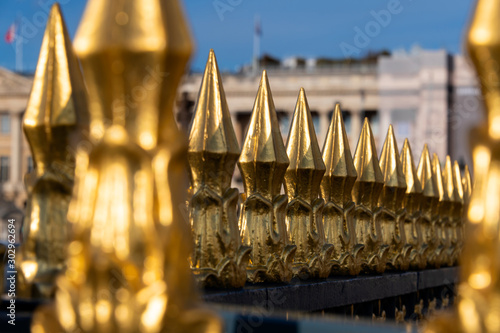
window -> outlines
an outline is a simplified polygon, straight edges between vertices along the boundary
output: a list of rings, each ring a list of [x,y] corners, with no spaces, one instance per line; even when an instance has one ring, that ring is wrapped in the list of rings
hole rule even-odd
[[[27,156],[27,173],[31,173],[29,172],[33,171],[34,166],[33,165],[33,159],[30,155],[28,158]]]
[[[10,132],[10,115],[5,113],[0,115],[0,130],[1,134],[9,134]]]
[[[1,156],[0,159],[0,182],[7,182],[9,179],[9,157],[5,156]]]
[[[318,112],[314,111],[311,111],[311,115],[314,127],[314,128],[316,135],[319,135],[321,133],[320,122],[320,118]]]
[[[342,113],[344,124],[346,131],[347,134],[350,135],[352,130],[352,120],[351,122],[352,115],[350,111],[343,111]],[[359,133],[355,133],[356,136]]]
[[[417,111],[414,109],[395,109],[397,110],[392,110],[391,115],[391,121],[394,125],[395,133],[398,140],[401,141],[407,138],[411,139]]]

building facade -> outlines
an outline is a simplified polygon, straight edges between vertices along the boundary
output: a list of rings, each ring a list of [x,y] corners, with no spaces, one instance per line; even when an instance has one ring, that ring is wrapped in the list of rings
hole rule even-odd
[[[404,138],[409,138],[417,161],[424,143],[428,143],[431,152],[437,152],[443,162],[447,153],[462,164],[471,164],[468,135],[470,128],[479,122],[483,116],[480,95],[473,71],[461,55],[449,55],[444,49],[435,51],[415,49],[410,52],[396,52],[391,55],[382,55],[370,62],[339,63],[326,65],[319,61],[287,61],[278,66],[274,63],[267,68],[273,96],[280,123],[281,133],[286,141],[298,93],[301,86],[305,89],[320,145],[322,147],[336,102],[341,105],[352,151],[355,150],[363,119],[369,117],[379,153],[389,125],[393,123],[400,149]],[[23,176],[34,167],[27,142],[23,136],[21,124],[33,80],[0,68],[0,182],[4,200],[13,201],[19,208],[23,208],[26,197],[23,181]],[[241,145],[245,135],[261,75],[255,75],[253,71],[244,71],[240,73],[223,73],[224,87],[236,134]],[[203,73],[194,73],[185,77],[179,90],[178,119],[187,128],[198,93]],[[235,186],[242,186],[236,169]]]

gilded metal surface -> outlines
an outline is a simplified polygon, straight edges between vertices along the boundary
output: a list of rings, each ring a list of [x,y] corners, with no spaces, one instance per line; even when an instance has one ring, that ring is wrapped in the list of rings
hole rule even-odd
[[[77,143],[88,130],[88,109],[85,88],[78,61],[73,52],[72,45],[59,7],[56,3],[51,10],[43,40],[31,94],[23,121],[23,129],[30,145],[35,167],[33,172],[25,178],[28,191],[28,200],[26,209],[25,228],[26,239],[23,244],[18,262],[19,280],[18,294],[25,297],[48,298],[54,296],[56,276],[65,268],[68,223],[66,217],[74,183],[75,153]]]
[[[361,254],[365,245],[358,243],[354,221],[354,204],[351,193],[357,176],[339,104],[337,104],[328,130],[323,149],[323,158],[326,168],[326,172],[321,183],[321,195],[325,202],[325,206],[323,210],[323,223],[325,232],[326,242],[334,245],[334,252],[333,256],[334,264],[331,271],[336,274],[343,274],[358,275],[361,270]]]
[[[191,246],[188,221],[182,221],[177,204],[183,202],[187,177],[184,170],[186,146],[185,140],[175,128],[172,110],[175,91],[192,50],[192,45],[179,3],[175,1],[141,0],[106,1],[89,0],[75,40],[75,50],[81,61],[89,93],[90,109],[90,141],[77,151],[74,195],[67,215],[73,230],[72,239],[67,248],[67,269],[57,282],[55,309],[42,308],[35,314],[32,326],[32,332],[190,332],[221,331],[221,325],[217,318],[205,310],[196,307],[197,299],[188,263]]]
[[[246,268],[251,248],[242,246],[238,228],[237,207],[239,193],[237,189],[230,187],[233,172],[237,161],[240,155],[240,150],[232,124],[214,52],[210,50],[195,110],[190,132],[188,154],[192,196],[189,201],[189,213],[194,241],[194,251],[191,257],[191,267],[193,272],[202,285],[206,286],[231,287],[243,287],[246,281]]]
[[[433,154],[432,165],[434,173],[436,177],[436,182],[439,195],[438,213],[439,219],[437,224],[438,238],[440,241],[442,248],[441,256],[439,260],[441,266],[453,265],[454,248],[453,243],[452,213],[453,209],[454,191],[452,173],[451,162],[442,169],[439,159],[437,154]]]
[[[382,243],[383,239],[380,221],[375,218],[375,214],[379,209],[378,204],[378,200],[384,184],[384,176],[380,168],[373,134],[367,118],[365,118],[359,140],[356,149],[354,157],[354,164],[358,175],[352,193],[353,200],[356,205],[354,215],[354,219],[356,234],[359,242],[365,246],[362,253],[363,270],[366,272],[376,272],[381,273],[385,271],[389,246]]]
[[[464,172],[462,179],[462,184],[464,196],[464,215],[467,215],[467,209],[470,202],[470,199],[472,194],[472,190],[473,186],[470,171],[468,165],[465,165]]]
[[[471,197],[471,181],[468,167],[465,171],[463,180],[464,204],[468,210],[464,246],[460,259],[461,265],[461,280],[454,312],[447,317],[438,318],[426,328],[426,332],[496,332],[500,331],[500,309],[499,305],[500,293],[499,278],[500,266],[498,233],[500,222],[499,208],[500,200],[500,152],[499,148],[500,130],[500,68],[498,64],[500,59],[500,2],[493,0],[478,0],[473,18],[467,34],[466,41],[468,52],[477,72],[486,108],[486,122],[473,130],[470,136],[473,149],[474,190]]]
[[[293,265],[294,275],[304,278],[311,277],[325,278],[329,275],[332,265],[332,256],[334,249],[333,245],[326,243],[321,214],[324,206],[324,200],[318,197],[320,190],[321,181],[326,169],[321,155],[304,89],[302,88],[299,94],[292,120],[287,145],[287,154],[290,160],[290,164],[285,174],[285,189],[289,199],[286,213],[288,233],[291,243],[297,246]]]
[[[405,139],[400,157],[401,161],[403,174],[404,174],[407,186],[403,202],[403,206],[406,210],[406,214],[404,222],[404,230],[407,243],[412,246],[410,257],[410,266],[414,269],[424,269],[427,264],[428,244],[424,243],[422,231],[422,222],[421,205],[423,197],[423,193],[422,186],[420,182],[413,158],[411,147],[408,139]]]
[[[266,71],[263,71],[259,88],[254,105],[250,122],[238,163],[241,173],[245,190],[240,216],[240,226],[242,243],[252,249],[250,256],[250,263],[247,269],[247,277],[250,282],[289,282],[293,275],[292,264],[297,246],[289,244],[286,226],[286,208],[288,201],[288,196],[280,194],[285,174],[288,167],[289,161],[282,138]]]
[[[453,166],[452,174],[453,180],[453,185],[455,193],[454,198],[451,215],[452,220],[452,224],[454,247],[454,254],[452,259],[454,265],[458,264],[458,260],[463,246],[463,237],[464,239],[463,227],[464,223],[463,222],[464,215],[463,211],[464,205],[464,194],[460,167],[457,161],[454,161]],[[448,158],[447,163],[448,165]]]
[[[428,251],[426,258],[427,258],[427,266],[432,267],[439,268],[441,264],[440,260],[443,249],[439,235],[440,228],[438,223],[439,219],[438,211],[439,197],[439,193],[437,185],[436,176],[433,171],[431,160],[427,144],[424,146],[417,171],[418,177],[422,186],[421,217],[421,225],[423,242],[423,246],[427,247]]]
[[[393,269],[408,270],[410,263],[410,257],[412,246],[407,243],[404,225],[406,211],[403,207],[403,203],[407,186],[405,176],[403,172],[395,136],[392,125],[390,125],[387,134],[382,150],[380,158],[380,166],[384,180],[384,184],[379,199],[378,204],[380,208],[373,217],[380,222],[382,240],[383,244],[388,246],[387,259],[387,269]]]

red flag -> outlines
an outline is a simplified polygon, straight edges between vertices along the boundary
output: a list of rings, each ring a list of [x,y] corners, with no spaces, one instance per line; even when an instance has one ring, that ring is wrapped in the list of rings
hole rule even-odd
[[[14,41],[16,34],[16,30],[17,26],[16,23],[13,23],[9,28],[5,36],[5,41],[10,44],[11,43]]]

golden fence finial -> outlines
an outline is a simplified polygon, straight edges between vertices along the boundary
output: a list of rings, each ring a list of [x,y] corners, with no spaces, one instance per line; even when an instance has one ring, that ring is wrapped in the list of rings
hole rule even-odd
[[[462,184],[464,196],[463,195],[464,201],[464,215],[467,215],[466,210],[468,207],[472,193],[472,186],[473,188],[472,181],[470,171],[468,165],[465,165],[464,172],[462,179]]]
[[[445,162],[444,170],[442,168],[437,154],[433,153],[433,170],[436,175],[438,191],[439,191],[439,203],[438,207],[439,217],[439,225],[441,244],[443,247],[443,251],[441,259],[441,265],[446,265],[451,266],[453,263],[454,252],[452,222],[451,216],[453,209],[453,204],[455,193],[453,185],[453,176],[452,172],[451,159],[447,158],[450,162]]]
[[[236,163],[240,155],[240,151],[231,120],[214,51],[210,50],[189,136],[188,160],[189,160],[192,196],[189,202],[189,213],[191,221],[195,247],[191,260],[191,267],[198,280],[205,286],[243,287],[246,281],[246,268],[250,251],[250,247],[241,247],[241,243],[236,212],[239,194],[237,189],[231,188],[231,181]]]
[[[458,261],[463,245],[463,227],[464,225],[463,220],[464,216],[463,212],[464,204],[464,194],[461,176],[461,172],[460,167],[457,161],[454,161],[453,166],[453,185],[456,193],[454,203],[453,201],[452,214],[451,212],[453,234],[454,244],[454,251],[453,264],[456,265]]]
[[[173,100],[178,82],[191,51],[191,40],[181,32],[187,30],[178,1],[138,0],[115,2],[89,0],[75,40],[75,50],[81,61],[89,93],[90,109],[91,142],[77,151],[76,185],[68,216],[72,226],[72,239],[68,246],[67,270],[58,280],[54,312],[44,307],[33,316],[32,330],[38,332],[64,331],[69,332],[126,332],[195,331],[220,330],[219,321],[206,311],[195,307],[197,300],[190,275],[188,259],[191,240],[187,222],[179,221],[178,207],[173,206],[176,200],[181,201],[186,188],[172,186],[185,178],[185,139],[172,129],[175,124],[161,119],[173,119],[172,105],[166,105],[164,100]],[[160,141],[162,131],[168,131],[167,138]],[[171,147],[163,144],[170,141],[178,144]],[[167,170],[158,170],[160,166],[168,166]]]
[[[324,205],[323,199],[319,198],[320,187],[321,181],[326,169],[321,155],[304,89],[301,88],[293,116],[287,144],[287,152],[290,163],[285,175],[285,187],[289,200],[287,208],[287,226],[291,243],[297,246],[293,266],[294,274],[303,278],[307,276],[324,278],[329,275],[332,266],[331,257],[334,249],[332,244],[325,244],[325,237],[321,215]]]
[[[427,144],[425,144],[421,155],[417,171],[418,176],[422,186],[423,194],[421,205],[422,220],[421,220],[423,243],[428,247],[427,266],[432,267],[439,268],[441,255],[443,249],[441,245],[438,210],[439,198],[439,193],[437,185],[436,176],[433,171],[430,155]]]
[[[288,167],[289,161],[282,138],[266,71],[263,71],[249,126],[238,163],[242,176],[245,189],[244,201],[241,207],[240,220],[241,235],[243,244],[253,248],[250,257],[251,263],[247,268],[247,274],[249,282],[289,282],[293,275],[292,263],[296,247],[289,244],[286,226],[286,208],[288,201],[287,196],[280,194],[285,174]]]
[[[407,243],[404,228],[404,221],[406,213],[403,207],[403,202],[407,186],[405,176],[403,172],[394,131],[390,124],[380,157],[380,166],[384,179],[384,185],[378,203],[380,207],[375,216],[375,219],[380,221],[383,243],[389,246],[387,260],[388,268],[395,269],[408,270],[410,263],[410,257],[412,246]]]
[[[385,271],[388,251],[388,246],[382,243],[381,226],[379,221],[375,219],[374,215],[378,209],[378,200],[384,184],[384,178],[379,165],[373,134],[367,118],[365,118],[356,149],[354,157],[354,163],[358,177],[353,188],[352,196],[356,205],[355,210],[355,225],[358,242],[362,243],[365,247],[362,254],[363,260],[364,271],[381,273]]]
[[[407,242],[412,246],[410,262],[411,267],[415,269],[424,269],[427,263],[426,259],[428,251],[428,245],[424,243],[422,234],[421,215],[421,205],[423,194],[422,187],[417,173],[409,140],[405,139],[400,157],[401,158],[402,170],[405,176],[407,187],[403,202],[403,205],[406,210],[406,214],[404,226],[404,230]]]
[[[323,212],[323,223],[325,231],[326,242],[334,245],[335,249],[334,256],[334,264],[332,268],[335,273],[355,275],[359,274],[361,270],[361,255],[364,245],[358,244],[354,222],[354,204],[352,200],[352,190],[357,176],[339,104],[335,105],[335,111],[330,124],[323,148],[323,157],[326,167],[326,171],[321,184],[321,194],[326,203]]]
[[[73,52],[71,41],[58,4],[54,4],[51,8],[43,40],[31,94],[23,122],[23,127],[32,152],[35,169],[26,179],[29,189],[25,223],[27,237],[22,247],[22,255],[19,261],[19,295],[48,298],[54,295],[56,277],[65,267],[68,222],[66,217],[73,187],[75,164],[75,152],[77,143],[88,130],[88,111],[85,88],[78,61]]]
[[[498,144],[500,137],[500,68],[500,2],[495,0],[478,0],[466,38],[467,50],[477,72],[486,108],[486,121],[471,131],[471,138],[474,173],[474,190],[471,195],[472,184],[467,166],[462,180],[464,208],[468,211],[467,215],[468,221],[465,227],[464,247],[460,257],[461,269],[461,281],[459,285],[455,308],[452,315],[436,319],[426,327],[426,332],[496,332],[500,331],[500,312],[498,301],[500,293],[499,282],[499,267],[500,259],[498,253],[499,241],[498,234],[500,219],[498,211],[500,200],[500,178]]]

